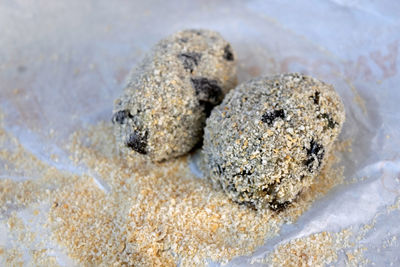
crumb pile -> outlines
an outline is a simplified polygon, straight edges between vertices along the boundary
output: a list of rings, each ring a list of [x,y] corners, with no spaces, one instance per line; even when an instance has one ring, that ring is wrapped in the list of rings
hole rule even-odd
[[[320,179],[316,179],[310,190],[300,195],[298,200],[290,207],[279,214],[269,210],[256,211],[246,206],[237,204],[227,199],[224,193],[214,189],[207,180],[199,179],[193,176],[188,169],[187,156],[163,163],[150,163],[139,158],[123,160],[115,149],[112,126],[106,123],[101,123],[85,131],[75,133],[69,146],[72,162],[77,166],[85,166],[81,174],[72,174],[60,171],[38,159],[23,148],[16,139],[2,131],[0,137],[1,145],[4,149],[0,152],[1,161],[12,160],[13,168],[25,171],[26,177],[32,173],[36,178],[28,181],[17,182],[3,178],[0,182],[1,215],[6,224],[10,245],[1,249],[1,257],[7,265],[16,264],[25,260],[44,264],[54,263],[60,259],[54,251],[57,247],[76,262],[86,265],[123,265],[150,266],[154,265],[175,266],[178,262],[183,266],[206,265],[208,260],[227,262],[236,256],[249,254],[271,237],[275,236],[284,222],[296,220],[318,196],[325,193],[343,180],[339,170],[334,169],[328,164],[324,167]],[[19,220],[19,210],[32,210],[32,221],[44,229],[39,233],[31,227],[32,222]],[[3,143],[13,140],[14,148],[10,149]],[[332,155],[329,163],[335,162]],[[37,218],[45,218],[43,222]]]
[[[327,156],[330,152],[333,143],[340,132],[345,116],[343,104],[333,87],[308,76],[296,73],[267,77],[255,78],[238,86],[227,94],[222,103],[213,110],[205,128],[203,151],[205,164],[204,169],[216,186],[222,188],[231,199],[240,203],[246,203],[258,209],[270,208],[277,211],[285,209],[300,193],[310,186],[324,164]]]
[[[263,263],[272,266],[330,266],[335,263],[338,265],[353,266],[366,266],[375,265],[372,261],[366,258],[364,254],[367,250],[364,244],[360,240],[364,239],[366,234],[375,226],[376,220],[376,216],[371,223],[367,223],[355,232],[350,228],[346,228],[339,232],[331,232],[325,231],[294,239],[276,246],[275,249],[264,258],[257,258],[252,260],[252,263]],[[393,246],[397,237],[389,235],[387,240],[383,242],[382,249]],[[342,262],[338,262],[339,257],[342,253]],[[380,247],[377,251],[380,252]]]
[[[309,266],[323,266],[337,261],[338,257],[337,252],[345,247],[349,247],[349,239],[350,231],[343,231],[345,232],[331,234],[330,232],[323,232],[315,234],[302,238],[292,240],[285,244],[278,246],[273,252],[270,259],[273,266],[300,266],[299,263],[305,263],[300,265]]]
[[[328,266],[333,263],[337,262],[339,254],[345,252],[346,256],[346,266],[357,266],[361,263],[366,263],[362,255],[362,250],[353,248],[354,246],[351,241],[352,233],[348,228],[337,233],[323,232],[310,235],[302,238],[294,239],[277,247],[267,258],[259,262],[266,263],[271,266],[286,266],[290,267],[299,266]]]
[[[236,85],[236,57],[229,43],[223,39],[221,35],[215,32],[207,30],[185,30],[174,34],[160,41],[136,68],[131,73],[122,96],[115,101],[113,120],[117,142],[122,152],[126,155],[130,155],[146,157],[154,161],[160,161],[182,155],[188,152],[201,140],[206,119],[214,106],[220,103],[227,92]]]

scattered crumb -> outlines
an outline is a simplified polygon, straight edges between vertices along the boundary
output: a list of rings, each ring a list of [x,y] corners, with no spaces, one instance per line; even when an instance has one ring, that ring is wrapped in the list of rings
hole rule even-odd
[[[0,161],[5,159],[16,169],[23,170],[26,176],[36,178],[18,182],[8,179],[0,179],[0,188],[1,216],[8,218],[7,234],[9,239],[16,240],[11,247],[3,248],[1,258],[11,265],[22,264],[22,251],[27,251],[31,260],[37,259],[38,265],[57,265],[57,257],[50,255],[45,244],[57,243],[64,249],[66,254],[77,262],[90,265],[130,265],[149,266],[154,265],[175,266],[178,261],[183,266],[206,265],[209,260],[225,263],[237,256],[250,254],[268,239],[277,235],[283,223],[294,222],[311,204],[316,198],[323,195],[343,180],[341,168],[333,167],[337,160],[333,154],[316,183],[285,211],[278,213],[267,210],[257,212],[250,208],[232,202],[221,192],[214,189],[207,180],[199,179],[189,172],[187,156],[162,163],[151,163],[138,159],[122,160],[115,149],[115,142],[110,124],[102,122],[86,130],[74,133],[67,147],[70,152],[71,158],[77,169],[86,168],[84,174],[79,175],[57,170],[36,158],[0,127],[0,147],[8,147],[4,144],[11,141],[14,149],[3,149],[0,153]],[[14,210],[32,209],[32,218],[41,218],[43,215],[46,222],[40,224],[49,235],[37,235],[33,229],[21,222]],[[38,207],[39,203],[49,206],[43,213]]]
[[[23,266],[22,252],[18,249],[7,249],[5,250],[4,251],[4,255],[2,255],[2,256],[4,260],[4,264],[8,266]]]
[[[323,232],[297,239],[292,240],[285,244],[278,246],[267,259],[267,262],[273,266],[324,266],[336,262],[338,258],[338,252],[343,249],[349,247],[349,237],[352,233],[346,229],[338,233]],[[352,254],[349,253],[350,257],[353,258]]]
[[[345,229],[339,232],[323,232],[317,233],[297,239],[293,239],[286,243],[277,246],[274,251],[269,254],[266,258],[261,259],[257,259],[257,262],[264,263],[274,266],[325,266],[337,262],[340,254],[344,252],[346,256],[346,266],[365,266],[370,262],[362,256],[366,248],[362,246],[358,247],[353,243],[351,241],[354,234],[350,229]]]

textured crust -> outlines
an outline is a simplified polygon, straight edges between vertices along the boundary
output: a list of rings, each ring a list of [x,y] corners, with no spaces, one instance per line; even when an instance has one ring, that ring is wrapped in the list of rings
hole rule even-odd
[[[193,148],[201,139],[206,118],[209,114],[213,106],[220,103],[227,92],[236,85],[236,57],[229,44],[216,32],[205,30],[186,30],[177,33],[159,42],[131,74],[122,96],[115,101],[113,120],[117,141],[121,151],[127,155],[132,154],[149,158],[154,161],[160,161],[185,154]]]
[[[334,141],[340,132],[345,116],[344,107],[333,87],[310,77],[295,73],[269,77],[257,78],[240,85],[228,93],[221,105],[215,108],[207,120],[204,137],[204,170],[215,184],[221,187],[231,199],[240,203],[246,203],[258,208],[269,207],[276,210],[282,210],[294,200],[303,188],[308,187],[319,172],[324,162],[324,158],[329,152]]]

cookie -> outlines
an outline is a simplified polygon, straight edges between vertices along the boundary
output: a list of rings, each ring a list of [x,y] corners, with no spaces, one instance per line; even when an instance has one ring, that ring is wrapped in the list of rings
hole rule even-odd
[[[231,199],[237,202],[248,204],[257,209],[269,207],[274,210],[281,210],[287,207],[299,194],[303,190],[310,186],[321,170],[335,140],[340,132],[345,119],[345,111],[340,98],[333,87],[318,80],[301,74],[294,73],[268,77],[257,78],[242,84],[229,92],[221,104],[212,111],[211,116],[207,119],[203,143],[204,171],[214,184],[223,189]]]
[[[236,56],[229,43],[222,38],[220,34],[207,30],[185,30],[172,35],[157,43],[153,49],[130,75],[122,96],[115,101],[112,121],[118,146],[124,155],[142,156],[154,161],[162,161],[185,154],[193,148],[202,138],[205,121],[214,106],[220,103],[227,92],[236,85]]]

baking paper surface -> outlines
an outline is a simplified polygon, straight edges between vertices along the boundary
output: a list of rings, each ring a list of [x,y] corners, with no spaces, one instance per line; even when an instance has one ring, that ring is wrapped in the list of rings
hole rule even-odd
[[[255,76],[295,71],[311,75],[334,85],[344,102],[346,111],[346,120],[340,139],[351,140],[351,151],[340,153],[341,163],[344,168],[345,182],[317,201],[296,223],[284,225],[279,236],[269,240],[252,254],[234,259],[228,265],[235,266],[246,265],[253,261],[254,266],[262,266],[262,261],[278,244],[323,231],[337,232],[350,227],[356,234],[366,225],[374,226],[358,242],[366,248],[363,256],[378,266],[400,265],[400,240],[385,248],[385,242],[394,237],[400,238],[400,210],[390,211],[389,207],[398,201],[400,189],[400,5],[395,1],[225,1],[73,1],[0,1],[0,107],[4,115],[5,130],[16,137],[21,144],[40,159],[62,170],[79,173],[84,170],[73,167],[63,146],[66,138],[74,131],[102,120],[110,120],[113,101],[122,91],[124,80],[129,71],[158,40],[176,31],[187,28],[206,28],[218,31],[231,43],[238,56],[239,83]],[[34,175],[2,167],[8,162],[0,162],[0,178],[12,178],[16,180],[35,179]],[[10,240],[5,228],[6,214],[1,214],[0,233],[0,245],[6,248]],[[29,222],[32,211],[28,207],[17,212],[40,233],[40,218]],[[60,252],[54,251],[59,263],[68,266],[74,263]],[[340,255],[337,266],[345,265],[346,255]],[[51,160],[53,154],[57,155],[58,161]],[[54,131],[54,138],[47,138]],[[44,204],[43,209],[50,208]],[[219,264],[210,262],[212,266]]]

